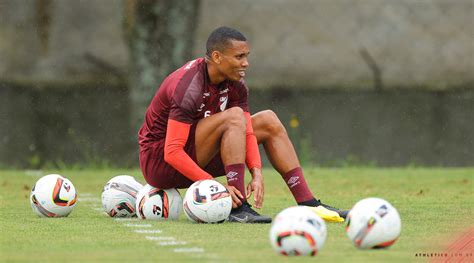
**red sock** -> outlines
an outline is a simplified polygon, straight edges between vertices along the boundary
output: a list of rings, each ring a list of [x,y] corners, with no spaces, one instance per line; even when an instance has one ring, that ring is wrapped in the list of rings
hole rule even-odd
[[[245,199],[245,183],[244,179],[245,171],[245,164],[241,163],[237,164],[234,164],[225,166],[226,177],[227,179],[228,185],[233,186],[239,190],[243,196],[244,198],[242,201],[246,200]]]
[[[303,173],[301,167],[297,167],[282,175],[283,178],[289,188],[295,199],[297,203],[303,202],[314,198],[304,178]]]

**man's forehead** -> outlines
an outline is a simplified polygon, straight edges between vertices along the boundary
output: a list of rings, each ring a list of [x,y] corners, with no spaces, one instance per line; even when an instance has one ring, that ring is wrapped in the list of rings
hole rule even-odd
[[[226,51],[241,53],[248,53],[249,51],[249,47],[247,41],[231,40],[230,40],[226,48]]]

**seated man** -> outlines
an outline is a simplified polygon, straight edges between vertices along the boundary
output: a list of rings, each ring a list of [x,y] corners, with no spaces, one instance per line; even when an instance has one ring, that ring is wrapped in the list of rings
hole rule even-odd
[[[146,112],[144,122],[139,132],[140,158],[140,166],[148,184],[158,188],[187,188],[195,181],[226,175],[228,183],[226,187],[232,196],[233,208],[229,217],[229,221],[245,223],[270,223],[272,218],[257,214],[245,200],[254,192],[254,206],[259,209],[263,204],[264,188],[261,161],[257,144],[263,144],[266,153],[273,166],[282,176],[298,204],[336,211],[342,217],[346,217],[347,211],[340,211],[324,204],[315,198],[308,187],[292,144],[283,125],[275,114],[269,110],[250,115],[248,104],[248,89],[244,81],[248,63],[249,48],[246,38],[237,30],[226,27],[219,27],[209,35],[206,47],[206,57],[192,60],[168,76],[163,82],[154,97]],[[246,189],[244,182],[245,162],[253,178]]]

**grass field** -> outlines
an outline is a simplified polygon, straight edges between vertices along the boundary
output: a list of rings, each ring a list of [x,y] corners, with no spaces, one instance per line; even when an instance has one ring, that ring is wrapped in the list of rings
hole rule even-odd
[[[216,225],[201,225],[189,223],[183,214],[179,221],[159,222],[134,219],[130,221],[112,219],[101,211],[100,195],[103,186],[108,179],[118,174],[131,174],[139,181],[144,182],[138,170],[96,170],[32,171],[0,171],[0,262],[151,262],[290,262],[307,262],[311,261],[328,262],[425,262],[431,258],[415,256],[419,253],[438,253],[462,231],[474,226],[474,196],[473,192],[474,169],[393,169],[359,168],[323,169],[306,169],[306,177],[317,196],[327,203],[339,207],[348,208],[364,197],[375,196],[386,199],[398,209],[402,219],[402,235],[391,248],[385,250],[361,251],[354,248],[346,237],[344,223],[328,223],[328,239],[316,258],[287,258],[277,255],[272,249],[268,239],[269,225],[251,225],[227,223]],[[32,186],[40,176],[53,172],[61,174],[73,181],[79,196],[77,205],[68,218],[39,218],[32,212],[28,198]],[[284,208],[294,205],[294,201],[279,175],[271,170],[265,170],[265,203],[260,213],[274,216]],[[136,233],[140,230],[154,230],[159,233]],[[467,259],[474,261],[474,256]]]

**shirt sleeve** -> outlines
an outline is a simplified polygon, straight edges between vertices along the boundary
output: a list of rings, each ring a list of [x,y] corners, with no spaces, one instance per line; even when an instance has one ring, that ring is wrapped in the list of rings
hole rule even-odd
[[[195,75],[189,74],[184,76],[176,85],[176,87],[172,95],[170,109],[169,118],[183,123],[191,124],[195,121],[194,118],[197,110],[201,104],[203,99],[202,94],[202,87],[203,83],[199,74]]]
[[[261,159],[259,152],[257,140],[252,127],[251,117],[249,112],[244,112],[244,113],[246,120],[246,163],[249,170],[254,169],[252,168],[257,168],[261,169],[262,168]]]
[[[182,174],[188,178],[193,181],[208,179],[212,179],[213,177],[198,166],[192,159],[184,150],[185,145],[189,136],[191,124],[189,124],[169,119],[168,124],[165,142],[164,157],[165,161]]]

